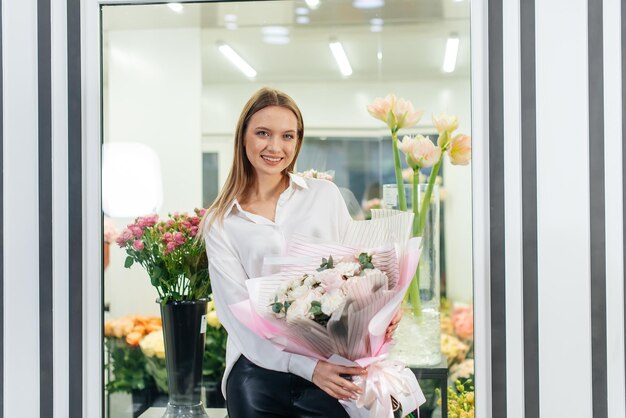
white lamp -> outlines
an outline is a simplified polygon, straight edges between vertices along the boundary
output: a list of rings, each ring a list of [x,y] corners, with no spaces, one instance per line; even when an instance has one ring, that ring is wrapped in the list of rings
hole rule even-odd
[[[162,204],[163,198],[162,180],[159,157],[153,149],[146,145],[138,143],[114,142],[103,144],[102,155],[102,203],[104,213],[111,217],[129,218],[156,213]]]

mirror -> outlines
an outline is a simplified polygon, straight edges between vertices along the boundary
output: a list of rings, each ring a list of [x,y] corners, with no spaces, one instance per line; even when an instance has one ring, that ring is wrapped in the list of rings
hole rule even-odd
[[[126,252],[114,243],[115,237],[138,216],[157,212],[162,219],[172,212],[189,212],[210,205],[226,179],[233,156],[233,132],[243,105],[259,87],[270,86],[290,94],[303,112],[306,136],[295,170],[329,172],[345,198],[354,219],[367,219],[370,208],[382,202],[384,185],[395,181],[390,132],[386,125],[368,114],[367,106],[390,93],[411,101],[424,114],[417,126],[400,130],[399,136],[421,134],[436,142],[437,131],[430,116],[445,112],[459,117],[458,132],[471,133],[469,1],[465,0],[290,0],[278,1],[218,2],[147,5],[102,6],[103,117],[103,206],[105,210],[104,296],[107,345],[105,352],[105,417],[139,416],[146,407],[165,405],[162,362],[149,360],[136,344],[152,331],[159,331],[157,294],[144,270],[138,264],[125,269]],[[439,286],[432,287],[445,301],[436,317],[437,331],[430,337],[440,344],[444,360],[437,366],[453,378],[472,376],[472,301],[471,170],[468,166],[453,165],[446,155],[439,176]],[[332,42],[340,42],[351,65],[351,75],[343,75],[329,47]],[[421,382],[429,402],[422,408],[422,416],[438,416],[434,385]],[[219,406],[219,376],[204,385],[206,407]],[[247,75],[221,52],[226,45],[244,59],[256,74]],[[449,73],[442,70],[449,38],[459,42]],[[206,358],[208,374],[220,369],[219,358]],[[209,336],[219,348],[223,342],[223,332]]]

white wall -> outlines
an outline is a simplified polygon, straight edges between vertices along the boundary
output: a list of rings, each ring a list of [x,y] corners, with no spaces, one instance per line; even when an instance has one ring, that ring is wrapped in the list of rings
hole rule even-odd
[[[160,30],[111,31],[108,36],[109,66],[108,84],[104,110],[107,115],[107,123],[104,128],[105,142],[137,142],[146,144],[153,148],[160,157],[163,183],[164,201],[159,213],[162,217],[173,211],[191,211],[202,204],[201,112],[200,108],[202,87],[201,78],[200,29],[164,29]],[[144,270],[136,265],[130,269],[123,268],[125,253],[114,244],[111,248],[111,262],[105,274],[105,301],[110,301],[110,316],[115,317],[129,313],[158,314],[158,306],[154,301],[157,295]],[[120,230],[134,219],[113,219]]]
[[[416,108],[425,112],[418,126],[419,131],[434,132],[430,115],[445,112],[459,116],[460,122],[459,132],[471,133],[470,88],[469,79],[443,77],[437,79],[387,83],[382,82],[374,83],[340,82],[320,84],[316,83],[274,83],[270,86],[286,92],[297,102],[302,111],[305,123],[305,135],[331,135],[335,133],[378,136],[386,133],[384,124],[369,115],[365,107],[375,99],[392,93],[410,100]],[[468,303],[472,302],[471,193],[471,167],[451,166],[446,156],[444,169],[446,194],[445,211],[447,289],[450,300]],[[220,161],[220,185],[224,182],[232,157],[232,142],[233,132],[243,105],[255,91],[264,85],[256,83],[243,83],[224,85],[205,85],[203,91],[202,121],[205,149],[217,150],[219,146],[230,153]]]

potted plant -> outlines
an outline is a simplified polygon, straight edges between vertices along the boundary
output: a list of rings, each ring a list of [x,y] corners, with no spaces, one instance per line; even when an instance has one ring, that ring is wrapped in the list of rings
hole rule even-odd
[[[136,264],[141,265],[147,272],[152,285],[156,289],[162,317],[169,395],[169,400],[164,417],[191,416],[207,416],[201,402],[202,365],[206,334],[206,317],[208,297],[211,291],[205,247],[203,241],[197,239],[200,222],[205,210],[197,208],[192,216],[185,213],[168,214],[168,219],[160,221],[157,214],[138,218],[123,231],[117,240],[118,245],[126,250],[125,267],[129,268]]]

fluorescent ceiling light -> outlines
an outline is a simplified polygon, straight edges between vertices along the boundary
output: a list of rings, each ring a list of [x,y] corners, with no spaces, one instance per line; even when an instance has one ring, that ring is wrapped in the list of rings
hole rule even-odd
[[[167,3],[167,6],[173,11],[177,13],[181,13],[183,10],[183,5],[180,3]]]
[[[310,18],[307,16],[297,16],[296,21],[299,24],[307,24],[310,22]]]
[[[381,32],[383,29],[383,27],[378,25],[371,25],[370,27],[370,31],[375,33],[377,32]]]
[[[377,58],[378,60],[382,60],[383,55],[381,51],[378,51],[377,54]]]
[[[379,8],[383,6],[384,6],[384,0],[354,0],[353,3],[353,7],[360,9],[370,9]]]
[[[455,69],[459,44],[459,37],[455,34],[451,34],[447,40],[444,58],[443,67],[443,71],[447,73],[452,73]]]
[[[305,7],[299,7],[295,9],[295,14],[298,15],[305,15],[309,14],[309,9]]]
[[[266,35],[262,37],[265,43],[277,45],[282,45],[287,44],[291,41],[290,40],[289,36],[285,35]]]
[[[352,69],[349,61],[341,43],[335,39],[331,39],[329,46],[343,76],[350,76],[352,73]]]
[[[318,8],[320,4],[320,0],[305,0],[306,3],[308,7],[312,9],[316,9]]]
[[[232,62],[238,69],[244,73],[247,77],[252,78],[256,76],[257,72],[240,56],[228,45],[222,42],[218,42],[218,48],[222,54]]]
[[[370,24],[374,26],[382,26],[384,22],[382,18],[373,18],[371,19],[370,20]]]
[[[286,36],[289,34],[289,30],[287,27],[281,26],[264,26],[261,30],[264,35],[273,36]]]
[[[238,18],[235,14],[228,14],[224,15],[224,21],[227,22],[235,22],[239,19]]]

